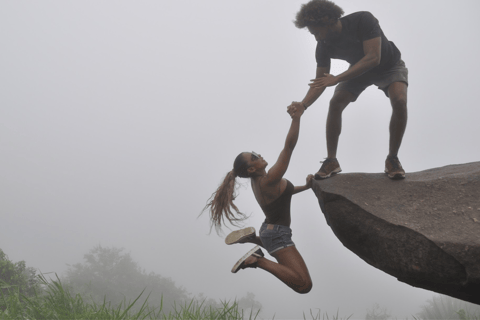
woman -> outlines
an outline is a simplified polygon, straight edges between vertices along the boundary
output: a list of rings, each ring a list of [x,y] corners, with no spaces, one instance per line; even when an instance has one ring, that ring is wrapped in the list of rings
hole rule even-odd
[[[266,218],[260,229],[259,237],[255,235],[255,229],[251,227],[232,232],[225,240],[227,244],[242,243],[252,243],[257,245],[240,259],[233,268],[231,272],[235,273],[240,269],[257,267],[266,270],[278,278],[295,291],[299,293],[308,293],[312,287],[312,282],[306,264],[291,239],[292,234],[290,227],[290,201],[292,195],[311,188],[313,179],[313,174],[307,177],[305,186],[294,186],[287,180],[283,178],[288,166],[299,135],[300,119],[305,109],[300,105],[293,105],[288,107],[287,111],[293,119],[286,140],[284,148],[281,152],[277,161],[267,173],[266,168],[268,164],[260,155],[253,152],[243,152],[236,157],[233,170],[228,173],[223,182],[212,196],[210,201],[203,210],[209,209],[212,226],[218,230],[226,219],[234,225],[239,221],[243,220],[247,217],[232,203],[235,198],[235,177],[251,178],[251,185],[256,199],[265,214]],[[279,263],[274,262],[265,258],[260,246],[267,250]]]

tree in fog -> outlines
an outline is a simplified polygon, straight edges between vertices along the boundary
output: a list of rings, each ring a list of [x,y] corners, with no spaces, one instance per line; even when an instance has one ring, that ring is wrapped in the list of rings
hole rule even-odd
[[[0,297],[13,293],[20,293],[20,298],[22,295],[28,297],[32,296],[40,289],[37,275],[35,269],[31,267],[26,267],[25,261],[20,261],[15,263],[9,260],[8,256],[0,248]],[[0,310],[2,310],[3,299],[0,299]]]
[[[145,289],[144,293],[135,305],[138,309],[149,295],[148,302],[149,306],[159,306],[163,296],[163,309],[166,313],[173,309],[172,305],[174,302],[178,305],[188,300],[189,296],[185,289],[181,287],[177,287],[171,278],[164,277],[153,272],[148,273],[141,269],[128,253],[123,252],[123,249],[114,247],[106,248],[99,245],[95,247],[88,253],[84,255],[84,263],[78,263],[69,267],[63,280],[66,285],[76,294],[78,293],[87,298],[91,298],[96,304],[102,304],[105,298],[107,303],[111,303],[112,306],[117,306],[124,301],[128,302],[133,300]]]
[[[367,310],[367,313],[365,319],[368,320],[385,320],[389,319],[391,315],[388,313],[386,308],[382,308],[378,305],[380,304],[374,304],[372,308]]]
[[[26,267],[26,261],[20,261],[15,263],[9,260],[7,255],[0,248],[0,287],[2,288],[2,292],[6,292],[7,288],[17,288],[20,293],[26,296],[31,296],[35,294],[35,290],[39,289],[38,278],[36,274],[36,270],[31,267]]]
[[[245,296],[240,298],[241,299],[236,299],[239,309],[243,310],[247,316],[251,313],[254,314],[261,310],[262,306],[263,305],[259,302],[255,300],[255,295],[251,292],[247,292]]]

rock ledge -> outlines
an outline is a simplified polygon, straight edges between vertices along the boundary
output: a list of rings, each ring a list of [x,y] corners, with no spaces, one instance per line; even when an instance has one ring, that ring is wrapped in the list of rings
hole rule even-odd
[[[406,179],[393,181],[382,173],[357,173],[339,174],[328,179],[314,182],[313,190],[319,200],[320,206],[330,227],[343,245],[371,265],[410,285],[444,294],[480,305],[480,162],[459,165],[453,165],[407,174]]]

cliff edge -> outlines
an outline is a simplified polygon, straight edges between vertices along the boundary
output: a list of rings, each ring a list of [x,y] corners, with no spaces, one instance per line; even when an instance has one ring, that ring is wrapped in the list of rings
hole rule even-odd
[[[328,179],[314,182],[313,188],[328,224],[343,245],[371,265],[410,285],[429,290],[474,303],[480,304],[480,161],[466,164],[453,165],[407,174],[405,180],[391,180],[383,173],[355,173],[339,174]]]

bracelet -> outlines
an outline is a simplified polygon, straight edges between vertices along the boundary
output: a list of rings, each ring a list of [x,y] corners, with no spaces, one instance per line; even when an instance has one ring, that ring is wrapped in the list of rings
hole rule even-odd
[[[307,110],[307,106],[302,102],[302,104],[305,110]]]

